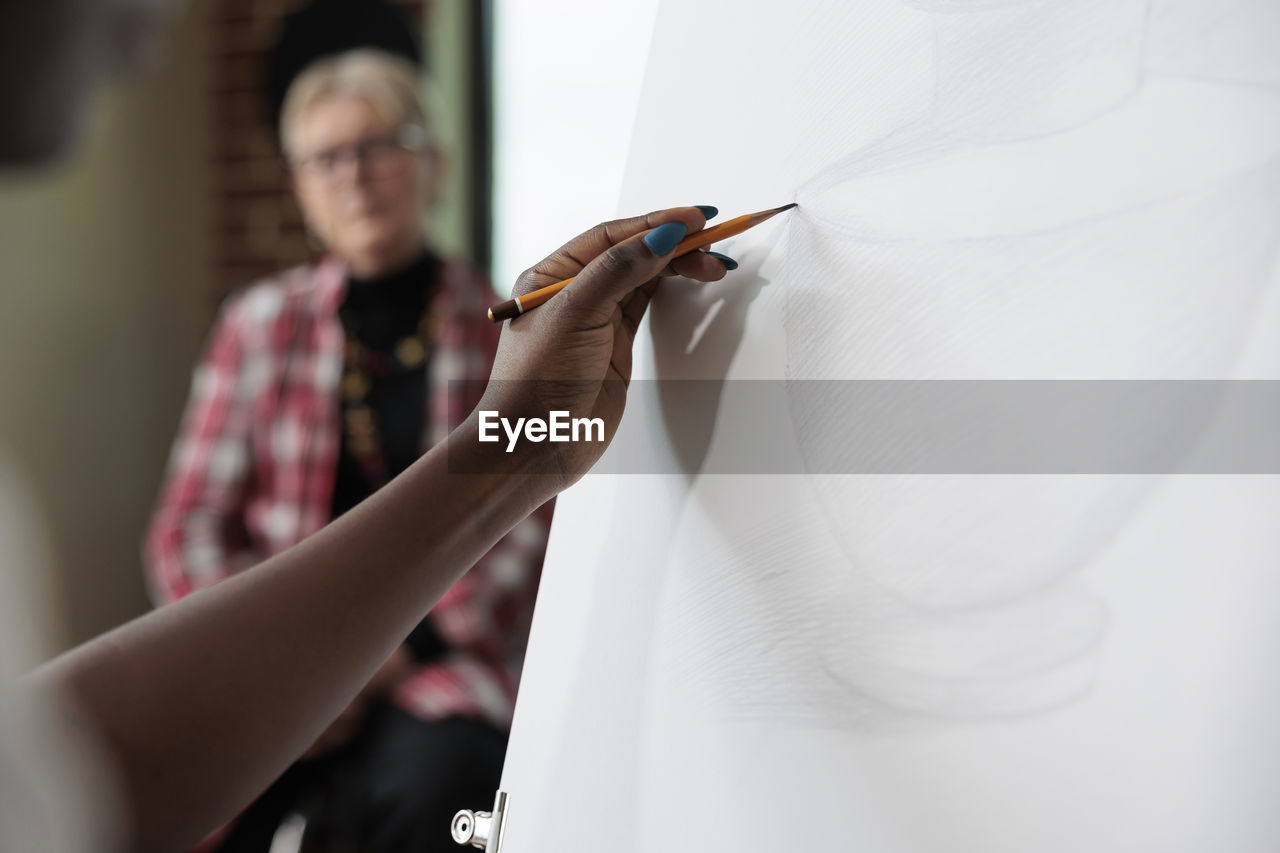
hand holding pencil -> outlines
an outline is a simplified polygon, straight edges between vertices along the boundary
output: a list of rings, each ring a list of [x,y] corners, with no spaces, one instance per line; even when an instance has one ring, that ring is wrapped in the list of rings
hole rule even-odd
[[[690,272],[676,268],[676,261],[712,243],[735,236],[781,212],[794,208],[796,204],[792,203],[778,208],[740,216],[712,228],[698,231],[687,236],[682,231],[676,239],[680,241],[671,252],[674,261],[671,266],[671,274],[708,281],[721,277],[704,278],[692,272],[695,263],[705,267],[696,256],[694,262],[683,264]],[[516,294],[512,299],[489,308],[488,318],[495,323],[516,317],[542,304],[574,281],[571,276],[530,291]],[[731,259],[713,252],[707,254],[720,260],[730,270],[738,265]],[[714,207],[698,206],[699,210],[705,214],[705,219],[711,219],[718,211]],[[655,235],[661,240],[666,238],[662,235]]]
[[[528,445],[539,470],[560,471],[561,478],[546,478],[549,496],[581,477],[602,454],[620,422],[631,372],[634,336],[661,276],[680,275],[704,281],[717,281],[726,274],[726,262],[701,251],[675,258],[682,237],[703,232],[709,208],[681,207],[601,224],[577,237],[523,274],[513,290],[517,298],[566,279],[573,280],[554,299],[507,325],[502,334],[490,379],[480,408],[495,410],[506,416],[546,416],[550,410],[568,410],[576,417],[600,417],[605,423],[605,442]],[[546,466],[546,455],[559,454],[555,466]]]

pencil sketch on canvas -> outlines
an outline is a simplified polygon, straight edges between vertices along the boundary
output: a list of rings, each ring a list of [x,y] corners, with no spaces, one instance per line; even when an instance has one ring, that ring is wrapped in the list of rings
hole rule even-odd
[[[1271,569],[1278,536],[1262,518],[1280,509],[1275,478],[1182,478],[1157,475],[834,474],[830,462],[857,441],[858,407],[836,406],[807,380],[1193,380],[1231,377],[1276,278],[1280,225],[1280,56],[1259,33],[1275,31],[1276,8],[1265,0],[810,0],[757,4],[694,0],[660,7],[620,206],[625,212],[696,200],[733,214],[798,201],[787,218],[718,248],[744,260],[739,272],[709,288],[673,281],[655,298],[636,368],[657,399],[632,402],[624,427],[675,458],[683,474],[591,476],[559,503],[504,783],[513,800],[509,850],[768,850],[805,845],[807,823],[832,850],[1267,850],[1280,831],[1269,797],[1280,792],[1280,742],[1266,721],[1280,710],[1280,681],[1260,651],[1280,640],[1280,577]],[[703,475],[755,416],[728,384],[709,399],[662,399],[662,379],[776,380],[792,431],[776,450],[797,460],[795,475]],[[712,103],[686,98],[688,55],[733,75]],[[1190,453],[1197,430],[1169,430],[1153,416],[1142,436]],[[1209,630],[1208,614],[1230,619],[1236,630]]]

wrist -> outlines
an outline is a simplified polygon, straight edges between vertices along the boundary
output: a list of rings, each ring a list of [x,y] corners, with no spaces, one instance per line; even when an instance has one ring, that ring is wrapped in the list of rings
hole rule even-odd
[[[511,503],[522,519],[553,498],[571,482],[564,471],[554,446],[527,442],[511,447],[503,442],[481,441],[480,407],[476,408],[447,438],[448,463],[450,474],[487,481],[486,493],[494,500]]]

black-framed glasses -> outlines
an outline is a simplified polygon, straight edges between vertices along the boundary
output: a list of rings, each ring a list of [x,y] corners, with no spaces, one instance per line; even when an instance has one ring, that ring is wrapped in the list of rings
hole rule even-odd
[[[332,178],[346,164],[361,165],[374,173],[394,163],[395,155],[404,151],[420,151],[426,148],[429,140],[424,128],[411,124],[404,124],[389,132],[368,136],[362,139],[324,149],[290,161],[290,167],[296,171],[304,172],[325,178]]]

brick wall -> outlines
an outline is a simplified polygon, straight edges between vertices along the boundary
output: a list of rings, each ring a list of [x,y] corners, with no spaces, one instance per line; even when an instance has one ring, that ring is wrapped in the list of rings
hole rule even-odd
[[[263,51],[274,37],[283,15],[300,5],[298,0],[219,0],[213,12],[212,54],[213,108],[212,180],[215,233],[213,242],[215,295],[218,299],[233,288],[258,277],[308,260],[312,254],[299,211],[289,192],[286,172],[264,117],[263,96],[259,90]],[[394,0],[419,22],[430,15],[430,0]]]

